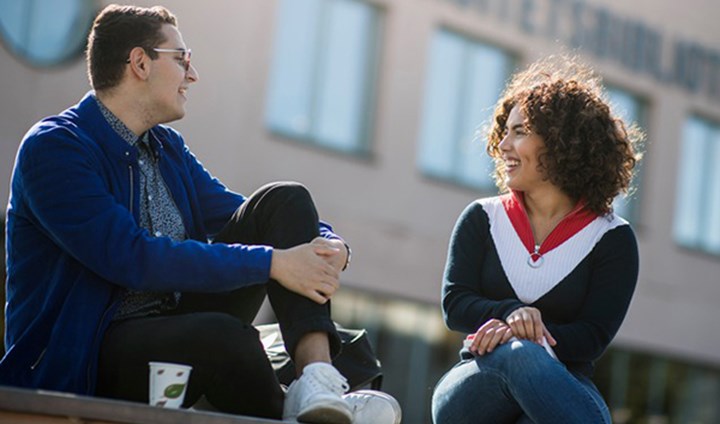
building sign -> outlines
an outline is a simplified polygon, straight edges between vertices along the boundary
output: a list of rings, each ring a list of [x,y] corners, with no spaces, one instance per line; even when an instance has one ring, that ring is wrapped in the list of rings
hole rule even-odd
[[[499,19],[529,35],[557,41],[582,53],[615,63],[635,73],[646,75],[665,85],[674,85],[691,93],[704,95],[715,101],[720,101],[720,50],[692,41],[670,36],[638,19],[620,15],[604,7],[579,0],[436,0],[472,10],[482,15]]]

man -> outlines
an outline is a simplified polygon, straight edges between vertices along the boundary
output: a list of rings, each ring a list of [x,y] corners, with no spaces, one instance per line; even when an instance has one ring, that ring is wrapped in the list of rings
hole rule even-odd
[[[94,91],[59,115],[42,120],[26,134],[16,157],[7,216],[7,290],[5,356],[0,363],[0,383],[141,401],[148,401],[148,361],[174,362],[193,365],[185,403],[190,406],[202,395],[220,411],[311,422],[347,423],[363,419],[361,406],[397,407],[393,399],[343,395],[348,385],[330,361],[341,345],[330,316],[329,300],[339,286],[339,274],[349,264],[350,250],[328,225],[320,222],[309,192],[297,183],[278,183],[265,186],[247,198],[229,190],[202,167],[175,130],[160,124],[183,118],[189,86],[199,78],[173,16],[167,9],[110,5],[97,16],[87,44],[88,75]],[[251,322],[267,292],[300,375],[288,390],[286,401]]]

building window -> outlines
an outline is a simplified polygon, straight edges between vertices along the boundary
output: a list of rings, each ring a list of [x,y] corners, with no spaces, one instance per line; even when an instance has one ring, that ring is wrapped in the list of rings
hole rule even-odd
[[[694,423],[703,424],[720,422],[720,406],[716,400],[720,395],[720,369],[709,365],[689,362],[678,358],[668,357],[658,353],[630,350],[612,345],[597,362],[594,381],[607,402],[615,424],[648,423],[665,423],[669,424]]]
[[[378,49],[379,13],[375,7],[361,1],[351,0],[281,0],[279,6],[275,34],[274,55],[269,88],[266,115],[267,124],[272,131],[291,138],[345,152],[360,153],[368,151],[372,97]]]
[[[645,106],[643,101],[636,96],[624,90],[614,87],[607,87],[606,91],[614,111],[624,121],[626,125],[636,125],[644,130],[645,124]],[[640,196],[640,188],[642,180],[642,171],[643,161],[640,161],[636,166],[634,178],[632,182],[632,189],[628,196],[618,196],[613,203],[614,212],[624,218],[632,222],[638,222],[639,218],[639,213],[638,208]]]
[[[491,175],[494,168],[492,160],[485,152],[486,137],[481,134],[482,125],[489,124],[495,105],[511,69],[513,60],[505,51],[476,41],[447,30],[439,30],[432,40],[425,91],[424,107],[420,135],[419,167],[425,175],[447,180],[474,188],[490,190],[495,186]]]
[[[81,55],[87,39],[87,35],[97,11],[97,0],[0,0],[0,34],[3,41],[10,51],[32,66],[45,67],[59,64]]]
[[[675,239],[681,245],[702,250],[714,254],[720,254],[720,188],[720,167],[716,165],[720,160],[720,125],[697,117],[690,117],[686,122],[683,132],[681,159],[679,171],[674,228]]]

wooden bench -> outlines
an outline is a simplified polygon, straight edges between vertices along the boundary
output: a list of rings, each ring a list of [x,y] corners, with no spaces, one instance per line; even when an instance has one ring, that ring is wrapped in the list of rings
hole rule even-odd
[[[181,409],[177,410],[152,407],[145,404],[82,396],[67,393],[37,390],[31,390],[0,386],[0,424],[23,424],[27,423],[40,424],[201,424],[257,424],[280,423],[280,421],[210,412]]]

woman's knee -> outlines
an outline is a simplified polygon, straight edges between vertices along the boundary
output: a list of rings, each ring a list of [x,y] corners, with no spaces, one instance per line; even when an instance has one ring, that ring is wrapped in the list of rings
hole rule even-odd
[[[557,362],[542,346],[534,342],[527,340],[513,340],[498,347],[491,353],[486,355],[487,358],[502,365],[512,366],[516,366],[520,365],[524,367],[550,365]]]
[[[491,354],[476,358],[479,366],[490,367],[505,377],[509,383],[514,385],[520,382],[542,382],[547,377],[555,376],[559,372],[564,369],[564,365],[554,358],[541,346],[536,343],[526,340],[517,340],[505,344],[495,349]]]

